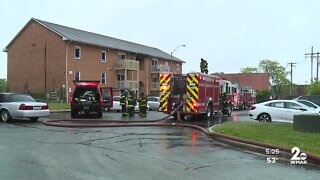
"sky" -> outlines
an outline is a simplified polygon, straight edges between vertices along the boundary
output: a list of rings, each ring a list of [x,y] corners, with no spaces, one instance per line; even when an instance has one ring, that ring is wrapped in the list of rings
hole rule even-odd
[[[297,63],[293,70],[293,83],[300,84],[310,83],[311,75],[311,63],[310,58],[305,58],[305,53],[310,53],[312,45],[315,53],[320,51],[319,14],[320,1],[314,0],[263,0],[259,1],[253,0],[203,0],[199,1],[173,0],[69,0],[56,0],[52,1],[40,0],[30,0],[26,1],[16,0],[0,0],[0,14],[2,25],[0,29],[0,47],[2,51],[32,17],[42,20],[62,25],[105,35],[161,49],[169,54],[178,46],[184,43],[185,47],[180,47],[172,54],[186,62],[183,66],[183,73],[200,70],[199,66],[201,57],[208,61],[209,72],[239,73],[241,67],[258,67],[259,61],[265,59],[276,60],[290,72],[289,62]],[[7,53],[0,51],[0,78],[7,78]],[[314,71],[312,75],[316,76],[316,61],[314,60]]]

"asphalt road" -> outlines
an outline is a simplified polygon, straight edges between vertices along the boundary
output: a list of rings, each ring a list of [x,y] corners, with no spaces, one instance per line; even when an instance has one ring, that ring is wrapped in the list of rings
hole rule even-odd
[[[18,120],[8,124],[0,123],[0,179],[126,179],[148,180],[153,179],[243,179],[320,179],[320,168],[313,168],[279,162],[272,164],[267,163],[267,157],[240,151],[235,148],[224,145],[208,138],[202,133],[193,129],[174,127],[169,128],[151,127],[117,128],[87,128],[89,129],[49,127],[41,124]],[[235,118],[225,119],[217,117],[211,120],[197,122],[191,121],[186,123],[198,123],[205,127],[217,123],[234,120]],[[119,119],[120,113],[104,113],[104,119]],[[149,112],[149,120],[164,116],[163,114],[156,112]],[[248,120],[244,112],[236,112],[236,120]],[[49,118],[69,118],[69,112],[68,113],[54,114]]]

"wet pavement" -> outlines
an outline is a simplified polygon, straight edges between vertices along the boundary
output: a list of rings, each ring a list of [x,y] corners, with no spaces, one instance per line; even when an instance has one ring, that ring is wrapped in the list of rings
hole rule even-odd
[[[320,175],[320,168],[312,168],[278,162],[268,165],[266,157],[241,151],[235,148],[224,145],[206,137],[203,133],[189,128],[171,127],[141,127],[119,128],[64,128],[44,126],[40,123],[33,123],[26,121],[15,121],[9,124],[0,123],[0,179],[136,179],[140,180],[147,179],[253,179],[318,179]],[[188,121],[186,123],[198,124],[206,128],[214,124],[230,121],[242,121],[249,120],[245,111],[238,111],[230,118],[216,117],[210,120]],[[120,113],[104,113],[104,119],[119,119]],[[163,113],[149,112],[147,119],[155,119],[163,117]],[[70,118],[69,113],[55,113],[50,118]]]

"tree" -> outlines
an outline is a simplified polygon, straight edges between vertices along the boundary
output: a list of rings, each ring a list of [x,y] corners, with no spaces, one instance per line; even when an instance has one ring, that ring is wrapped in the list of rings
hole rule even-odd
[[[6,79],[0,79],[0,92],[6,92],[7,90],[7,83]]]
[[[257,90],[256,93],[256,102],[259,103],[264,102],[269,100],[271,95],[272,95],[271,89],[267,89],[263,90]]]
[[[258,72],[258,68],[254,67],[243,67],[245,68],[240,68],[241,73],[257,73]]]
[[[320,95],[320,82],[314,81],[309,87],[308,85],[307,92],[308,90],[308,95]]]
[[[283,87],[288,85],[290,82],[287,78],[287,73],[285,69],[285,67],[281,66],[279,62],[274,60],[263,59],[265,60],[261,60],[259,64],[259,69],[263,72],[268,73],[270,77],[272,88],[276,96],[279,96]]]

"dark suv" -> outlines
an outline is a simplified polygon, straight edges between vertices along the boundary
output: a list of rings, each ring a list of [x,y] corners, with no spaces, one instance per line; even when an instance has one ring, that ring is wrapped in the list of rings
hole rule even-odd
[[[320,105],[320,95],[304,95],[306,96],[301,96],[295,99],[298,100],[307,100],[312,102],[318,105],[319,107]]]
[[[104,90],[102,91],[99,87],[99,81],[74,81],[75,86],[76,86],[72,96],[70,99],[71,111],[71,117],[74,118],[80,115],[95,115],[100,118],[102,117],[102,113],[104,108],[108,108],[108,104],[112,106],[112,101],[108,100],[112,98],[112,89]],[[106,93],[110,96],[104,96],[100,93],[103,92],[105,95]]]

